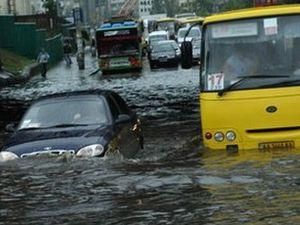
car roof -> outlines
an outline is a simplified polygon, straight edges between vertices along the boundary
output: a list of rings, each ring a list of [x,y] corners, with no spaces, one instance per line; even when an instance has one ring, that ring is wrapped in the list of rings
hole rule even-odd
[[[84,96],[88,97],[89,96],[106,96],[113,93],[116,94],[116,92],[110,90],[94,89],[92,90],[86,90],[74,91],[57,93],[43,96],[38,98],[35,102],[38,102],[46,100],[51,100],[61,98],[69,97]]]
[[[176,44],[178,43],[174,40],[161,40],[163,41],[159,41],[158,44],[162,44],[161,43],[163,44],[168,43],[176,43]]]
[[[168,45],[172,44],[174,42],[166,41],[158,41],[155,46]],[[175,43],[177,44],[176,41]]]
[[[157,35],[168,35],[168,32],[166,31],[154,31],[150,33],[149,36],[149,37]]]
[[[207,24],[220,22],[234,20],[235,20],[264,17],[278,16],[289,15],[295,15],[300,14],[300,4],[292,4],[288,5],[279,5],[275,6],[259,7],[230,11],[206,17],[203,24]]]

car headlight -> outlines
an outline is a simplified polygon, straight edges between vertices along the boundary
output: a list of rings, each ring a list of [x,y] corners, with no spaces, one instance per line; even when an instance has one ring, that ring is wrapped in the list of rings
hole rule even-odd
[[[76,155],[82,157],[92,157],[101,155],[104,151],[104,147],[103,146],[99,144],[94,144],[96,145],[90,145],[83,148],[78,151]]]
[[[19,157],[14,153],[6,151],[2,151],[1,153],[0,151],[0,162],[4,162],[6,161],[18,159]]]

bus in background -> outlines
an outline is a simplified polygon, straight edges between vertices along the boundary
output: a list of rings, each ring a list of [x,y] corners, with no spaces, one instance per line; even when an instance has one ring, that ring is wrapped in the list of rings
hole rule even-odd
[[[163,18],[156,20],[156,30],[159,31],[167,31],[169,34],[169,38],[174,40],[175,38],[176,33],[180,26],[180,23],[178,19],[174,18],[173,18],[165,17],[167,18]]]
[[[177,14],[176,13],[175,18],[179,19],[180,18],[187,18],[196,17],[196,13],[194,12],[188,12],[190,13],[185,13]]]
[[[182,18],[180,21],[181,26],[184,27],[189,27],[194,24],[198,24],[200,29],[202,25],[204,20],[204,17],[201,17],[198,16],[194,17]]]
[[[206,17],[203,24],[202,49],[202,61],[200,69],[200,106],[203,142],[206,148],[232,151],[236,152],[241,149],[256,149],[267,151],[300,148],[300,110],[298,106],[300,98],[300,4],[283,5],[260,7],[234,11]],[[190,42],[184,42],[182,46],[184,58],[182,62],[182,68],[191,68],[191,46]]]
[[[124,21],[109,22],[105,22],[96,32],[96,38],[98,55],[99,63],[100,68],[103,74],[115,72],[125,72],[129,70],[142,70],[142,53],[141,42],[142,36],[141,27],[139,23],[135,21],[131,20],[122,20]]]

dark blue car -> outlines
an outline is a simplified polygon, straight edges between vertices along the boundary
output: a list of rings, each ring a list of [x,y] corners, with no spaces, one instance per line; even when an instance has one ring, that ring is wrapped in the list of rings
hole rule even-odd
[[[131,111],[123,99],[116,93],[112,91],[102,90],[94,90],[92,91],[82,91],[63,93],[42,97],[30,106],[15,130],[12,126],[7,126],[7,130],[14,131],[12,135],[5,143],[0,153],[0,161],[44,155],[62,155],[69,154],[81,157],[102,157],[110,153],[118,153],[127,158],[133,157],[141,147],[143,149],[143,140],[141,124],[135,112]]]

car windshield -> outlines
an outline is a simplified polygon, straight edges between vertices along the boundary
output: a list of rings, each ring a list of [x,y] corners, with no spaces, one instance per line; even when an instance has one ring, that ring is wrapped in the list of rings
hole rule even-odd
[[[242,78],[240,77],[245,77],[253,76],[253,79],[246,79],[231,88],[235,90],[239,89],[243,89],[278,86],[278,84],[287,85],[299,85],[299,82],[287,82],[300,78],[300,16],[291,16],[273,17],[226,22],[217,24],[208,25],[205,37],[205,54],[201,80],[201,86],[203,91],[215,91],[225,89]],[[273,77],[271,79],[265,78],[267,76]]]
[[[22,120],[19,126],[19,129],[46,128],[58,126],[62,126],[102,124],[107,123],[108,119],[106,113],[103,100],[98,98],[94,99],[87,99],[85,98],[81,99],[77,98],[72,100],[56,101],[57,102],[46,100],[32,105]]]
[[[189,33],[187,37],[189,37],[196,38],[201,36],[201,33],[199,29],[194,29],[192,28]],[[179,29],[178,37],[180,38],[184,38],[186,34],[188,29],[181,29],[180,31]]]
[[[160,43],[158,44],[153,46],[153,51],[154,53],[159,52],[164,52],[175,51],[175,49],[172,44],[173,43],[162,43],[160,44]]]
[[[150,36],[149,38],[150,44],[156,43],[163,40],[167,40],[167,35],[157,35],[153,36]]]
[[[170,21],[166,22],[158,22],[157,26],[157,30],[166,31],[168,31],[174,33],[175,31],[175,25],[174,21]]]

